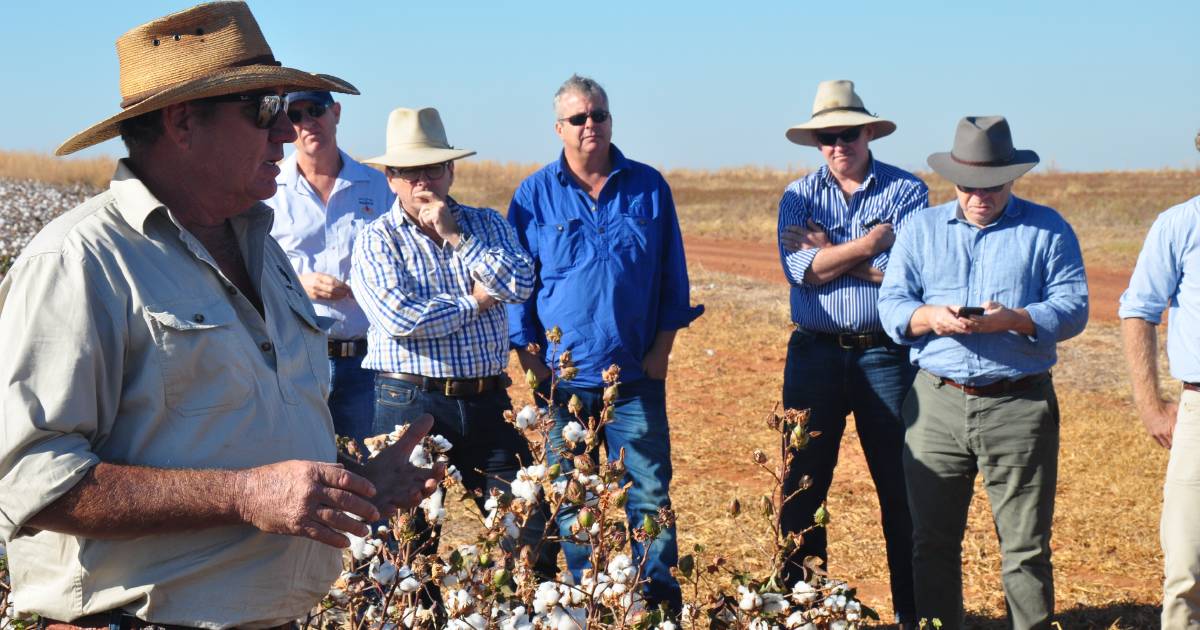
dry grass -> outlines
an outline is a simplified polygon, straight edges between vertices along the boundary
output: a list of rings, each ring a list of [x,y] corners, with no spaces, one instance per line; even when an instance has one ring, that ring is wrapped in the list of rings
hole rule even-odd
[[[0,150],[0,178],[20,180],[28,179],[53,184],[85,184],[97,187],[107,187],[115,168],[115,160],[108,158],[61,158],[39,153]]]

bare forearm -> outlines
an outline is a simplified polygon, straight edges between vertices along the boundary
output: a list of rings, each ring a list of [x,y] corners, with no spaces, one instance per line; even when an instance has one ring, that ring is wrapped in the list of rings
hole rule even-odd
[[[1137,318],[1127,318],[1122,320],[1122,336],[1124,351],[1132,385],[1135,403],[1140,410],[1151,410],[1159,408],[1162,404],[1159,387],[1157,363],[1157,334],[1156,327],[1148,321]]]
[[[847,274],[865,281],[877,284],[881,284],[884,276],[884,272],[870,265],[867,261],[864,261],[849,270]]]
[[[545,362],[538,356],[523,348],[516,349],[518,361],[524,371],[533,371],[540,381],[549,376],[549,369]]]
[[[910,319],[906,335],[910,337],[919,337],[927,334],[933,331],[930,321],[930,316],[933,310],[942,307],[933,305],[923,305],[915,310]]]
[[[167,532],[200,529],[240,523],[235,500],[239,472],[223,470],[177,470],[118,465],[102,462],[94,467],[69,491],[29,520],[28,527],[97,539],[125,539]]]
[[[1009,323],[1009,330],[1027,336],[1034,336],[1036,333],[1036,328],[1032,319],[1027,310],[1023,308],[1010,309],[1014,316],[1013,321]]]
[[[841,244],[822,248],[813,259],[809,267],[805,272],[804,281],[811,285],[821,285],[829,282],[849,272],[861,263],[871,258],[873,254],[863,241],[860,239]]]

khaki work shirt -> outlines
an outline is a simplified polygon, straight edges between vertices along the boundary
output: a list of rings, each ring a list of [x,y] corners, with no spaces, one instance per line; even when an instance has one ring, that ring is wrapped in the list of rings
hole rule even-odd
[[[154,623],[209,627],[276,625],[304,615],[325,593],[340,569],[339,550],[306,539],[265,533],[249,526],[229,526],[119,540],[95,540],[24,527],[27,521],[74,486],[98,461],[173,469],[239,469],[293,459],[335,462],[335,436],[325,400],[329,386],[325,339],[313,309],[284,253],[269,235],[272,211],[260,203],[232,221],[249,273],[261,296],[266,320],[226,277],[198,240],[182,228],[122,160],[109,189],[48,224],[29,244],[0,286],[0,384],[4,389],[0,425],[0,535],[6,540],[16,609],[63,621],[118,607]]]

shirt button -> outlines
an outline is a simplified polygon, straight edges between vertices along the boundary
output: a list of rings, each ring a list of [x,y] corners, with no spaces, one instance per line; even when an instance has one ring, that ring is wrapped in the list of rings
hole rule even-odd
[[[238,290],[235,286],[231,285],[227,285],[226,288],[227,293],[231,295],[236,295],[238,291]]]
[[[598,232],[602,234],[605,232],[605,228],[603,227],[599,227],[598,230]]]
[[[591,208],[592,211],[596,211],[597,210],[597,206],[596,205],[592,205]]]
[[[204,315],[200,313],[196,313],[195,315],[194,313],[193,320],[197,323],[202,323],[206,320]]]
[[[260,349],[264,352],[270,352],[273,347],[272,343],[268,341],[265,341],[260,344]]]

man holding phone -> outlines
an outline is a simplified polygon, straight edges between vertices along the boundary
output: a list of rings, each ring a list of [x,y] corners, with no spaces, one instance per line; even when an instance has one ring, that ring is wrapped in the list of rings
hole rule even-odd
[[[928,164],[956,186],[956,200],[918,213],[896,240],[880,291],[879,311],[885,330],[898,342],[912,347],[912,362],[921,369],[902,408],[906,426],[904,468],[913,520],[914,576],[918,616],[941,621],[945,629],[962,627],[961,547],[975,476],[982,470],[1002,551],[1002,579],[1013,628],[1050,628],[1054,600],[1050,542],[1057,474],[1059,412],[1049,371],[1056,361],[1056,343],[1082,333],[1088,314],[1087,284],[1080,249],[1072,227],[1054,210],[1011,195],[1013,182],[1039,162],[1036,152],[1014,149],[1007,120],[1000,116],[966,117],[959,122],[952,151],[930,155]]]

